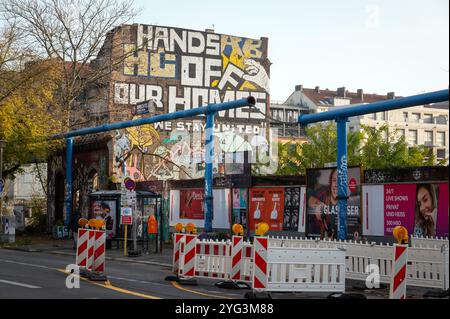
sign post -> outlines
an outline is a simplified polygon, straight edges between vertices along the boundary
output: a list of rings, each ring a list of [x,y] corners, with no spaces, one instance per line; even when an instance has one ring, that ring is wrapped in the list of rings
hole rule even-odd
[[[127,254],[127,242],[128,238],[127,237],[127,233],[128,225],[131,225],[132,223],[132,208],[130,207],[122,207],[121,214],[121,224],[124,225],[124,255],[126,258]]]
[[[128,222],[133,225],[133,255],[137,255],[137,231],[136,216],[137,210],[136,195],[136,191],[134,190],[136,186],[136,184],[134,180],[128,177],[127,176],[124,180],[124,184],[125,188],[129,191],[126,191],[126,198],[127,206],[129,207],[133,207],[134,211],[134,214],[131,214],[131,223],[129,220]]]

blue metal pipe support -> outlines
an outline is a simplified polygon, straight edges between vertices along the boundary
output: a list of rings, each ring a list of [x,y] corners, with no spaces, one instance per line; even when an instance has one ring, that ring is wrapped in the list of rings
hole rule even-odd
[[[67,142],[66,169],[66,183],[68,191],[66,195],[66,224],[69,224],[72,213],[72,168],[73,146],[73,137],[104,132],[119,129],[172,120],[200,115],[207,115],[207,122],[209,116],[213,128],[214,118],[214,113],[216,112],[248,106],[254,106],[256,102],[255,98],[251,96],[250,97],[239,100],[216,104],[210,104],[206,106],[188,110],[180,111],[172,113],[153,116],[136,120],[125,121],[77,130],[66,133],[53,136],[53,138],[66,138]],[[210,144],[211,150],[207,153],[211,154],[210,178],[208,178],[205,170],[205,189],[210,186],[210,197],[205,193],[205,208],[208,218],[205,218],[205,229],[212,229],[213,208],[212,201],[212,173],[213,143],[206,143],[206,145]],[[126,172],[126,166],[124,161],[123,171]],[[210,138],[212,141],[212,134]]]
[[[66,185],[65,208],[66,214],[65,225],[67,226],[69,225],[72,217],[72,197],[73,177],[72,173],[73,153],[73,139],[73,137],[66,138]]]
[[[346,128],[348,120],[347,118],[341,118],[337,120],[337,176],[338,198],[338,239],[343,240],[347,240],[347,210],[348,188],[348,171],[347,148],[347,130]]]
[[[298,121],[301,125],[305,125],[318,122],[333,120],[340,118],[347,118],[355,116],[386,111],[403,108],[414,106],[441,102],[449,100],[449,89],[421,94],[408,97],[400,98],[393,100],[386,100],[363,105],[344,107],[338,107],[326,112],[311,114],[306,114],[298,116]]]
[[[205,170],[205,195],[204,199],[205,215],[205,223],[204,232],[212,232],[213,208],[213,164],[214,142],[214,121],[215,113],[207,113],[206,116],[205,144],[205,161],[206,165]]]
[[[398,109],[414,106],[441,102],[449,100],[449,90],[447,89],[393,100],[388,100],[362,105],[337,108],[327,112],[302,115],[298,116],[298,121],[301,125],[305,125],[313,123],[334,120],[337,122],[337,154],[338,176],[337,180],[338,186],[338,205],[339,209],[338,230],[338,239],[344,240],[347,239],[347,210],[348,188],[348,178],[347,139],[346,123],[349,117]]]
[[[192,109],[154,116],[135,120],[125,121],[110,124],[106,124],[91,128],[86,128],[69,132],[67,133],[55,135],[54,138],[65,138],[85,135],[99,133],[103,132],[148,124],[151,124],[159,122],[175,120],[176,119],[196,116],[211,113],[248,106],[253,106],[257,103],[254,97],[250,96],[250,97],[234,101],[216,104],[210,104],[206,106]]]

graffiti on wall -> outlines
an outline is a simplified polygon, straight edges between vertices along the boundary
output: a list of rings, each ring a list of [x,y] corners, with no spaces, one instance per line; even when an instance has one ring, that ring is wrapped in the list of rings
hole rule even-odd
[[[253,95],[257,102],[254,108],[248,107],[219,112],[218,118],[234,121],[245,126],[250,123],[244,121],[253,120],[255,125],[264,121],[270,89],[269,67],[270,63],[267,57],[267,39],[258,40],[212,33],[165,27],[142,25],[135,25],[132,32],[135,32],[135,43],[125,43],[123,47],[126,58],[123,64],[123,75],[128,76],[131,82],[114,82],[114,104],[127,105],[151,100],[152,113],[165,113],[194,108],[213,103],[220,103],[244,98]],[[175,126],[168,122],[162,128],[168,132],[174,129],[183,130],[195,129],[189,125],[190,121],[178,121]]]
[[[123,48],[123,62],[119,73],[112,77],[111,92],[113,97],[112,106],[118,113],[128,112],[135,118],[191,109],[214,103],[220,103],[244,98],[252,95],[256,100],[256,106],[218,112],[214,123],[215,145],[214,173],[223,172],[225,153],[253,149],[259,158],[265,158],[268,164],[274,160],[263,154],[262,147],[255,136],[265,139],[264,131],[270,91],[270,62],[267,55],[268,38],[255,39],[169,27],[134,24],[130,26],[124,26],[124,33],[117,34],[114,38],[118,46]],[[204,145],[206,125],[203,116],[164,122],[119,131],[115,133],[113,172],[119,181],[125,165],[127,175],[133,177],[136,181],[199,178],[203,177],[205,168]],[[235,134],[242,136],[238,144]],[[231,136],[232,144],[228,133],[236,133]]]
[[[146,139],[144,144],[140,143],[128,132],[115,132],[118,142],[114,143],[114,173],[116,177],[123,176],[123,164],[126,168],[126,175],[131,177],[138,182],[153,180],[175,180],[182,179],[203,178],[205,171],[205,160],[204,135],[198,132],[193,134],[188,132],[172,131],[166,139],[152,128],[152,139]],[[244,162],[243,152],[247,151],[251,153],[250,163],[269,164],[266,168],[266,172],[275,172],[277,168],[273,158],[277,156],[277,147],[270,147],[269,143],[260,135],[253,135],[247,134],[243,136],[229,132],[215,132],[214,140],[213,174],[225,174],[225,169],[229,173],[242,171]],[[142,129],[148,130],[145,126],[133,128],[137,130]]]

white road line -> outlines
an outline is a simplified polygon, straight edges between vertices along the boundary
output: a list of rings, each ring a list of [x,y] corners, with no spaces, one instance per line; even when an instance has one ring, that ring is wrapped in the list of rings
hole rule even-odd
[[[0,262],[2,262],[16,264],[27,266],[33,267],[46,269],[53,270],[57,270],[57,268],[55,268],[39,265],[27,263],[24,263],[11,260],[1,259],[0,258]]]
[[[3,280],[0,279],[0,283],[3,283],[18,286],[27,288],[36,289],[42,288],[42,287],[30,285],[16,282],[13,281]]]

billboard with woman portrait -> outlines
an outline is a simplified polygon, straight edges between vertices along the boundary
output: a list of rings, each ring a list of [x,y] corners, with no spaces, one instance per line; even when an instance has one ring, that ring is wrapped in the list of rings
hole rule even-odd
[[[339,219],[338,195],[337,178],[337,168],[325,168],[321,169],[309,169],[306,173],[307,180],[306,191],[306,235],[312,237],[316,237],[332,239],[336,239]],[[347,203],[347,231],[349,239],[359,239],[362,230],[361,223],[361,204],[360,167],[348,167],[348,187],[347,191],[349,197]]]
[[[112,238],[116,237],[116,221],[117,217],[116,202],[115,200],[96,200],[91,202],[91,212],[89,217],[100,220],[104,220],[106,229],[106,233],[108,238]]]
[[[417,236],[440,237],[448,237],[449,233],[449,206],[448,183],[405,183],[370,185],[364,185],[363,194],[364,215],[363,219],[364,225],[364,235],[379,236],[392,236],[393,230],[396,226],[403,226],[408,230],[409,234]]]

